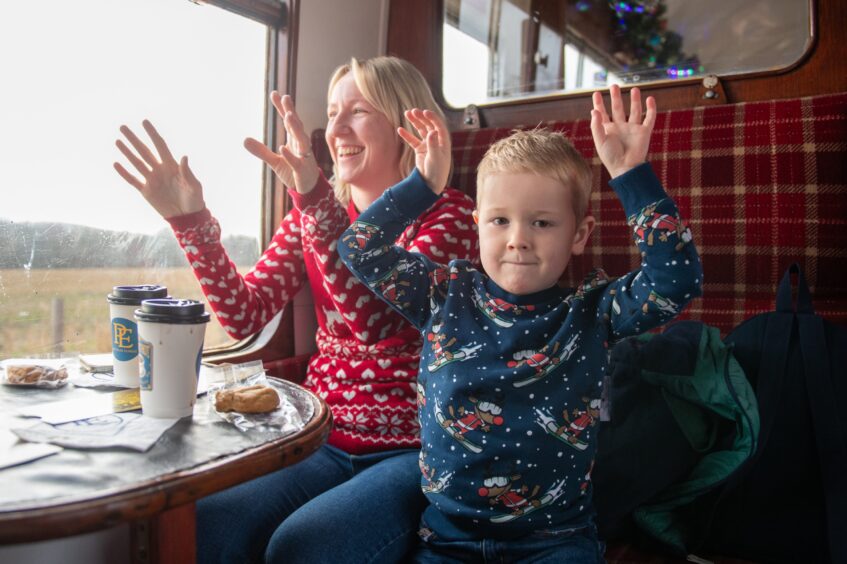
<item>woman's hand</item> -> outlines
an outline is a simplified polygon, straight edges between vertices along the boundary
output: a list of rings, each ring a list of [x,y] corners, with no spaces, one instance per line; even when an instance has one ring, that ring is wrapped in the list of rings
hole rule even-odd
[[[310,192],[316,184],[319,176],[319,169],[311,151],[311,145],[302,122],[295,112],[293,101],[289,95],[282,96],[274,90],[271,94],[271,101],[283,121],[286,132],[286,143],[280,146],[277,154],[257,140],[252,138],[247,138],[244,143],[245,148],[252,154],[264,161],[274,172],[283,184],[289,187],[294,187],[297,192],[303,194]]]
[[[446,186],[450,170],[451,160],[451,146],[449,133],[446,126],[436,113],[430,110],[421,110],[417,108],[405,111],[405,117],[416,130],[417,136],[401,126],[397,131],[400,136],[415,152],[416,167],[435,194],[441,194]]]
[[[143,181],[138,179],[117,162],[113,165],[116,171],[130,184],[135,187],[164,219],[196,212],[205,208],[201,185],[189,167],[187,157],[183,156],[178,164],[165,142],[149,120],[144,120],[142,124],[158,153],[158,157],[126,126],[121,126],[120,131],[137,152],[133,152],[121,139],[116,140],[116,145],[142,177]]]
[[[641,94],[638,88],[633,88],[630,93],[631,106],[629,120],[626,119],[620,88],[616,85],[611,85],[610,92],[612,119],[608,118],[601,92],[593,92],[593,109],[591,113],[591,129],[598,156],[613,178],[618,176],[642,163],[646,160],[651,135],[656,118],[656,103],[653,97],[649,96],[646,101],[646,114],[642,115]]]

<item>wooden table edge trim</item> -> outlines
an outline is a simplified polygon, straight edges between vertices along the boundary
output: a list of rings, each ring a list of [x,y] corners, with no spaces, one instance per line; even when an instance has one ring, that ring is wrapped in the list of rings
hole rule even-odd
[[[315,409],[313,418],[300,432],[283,438],[281,443],[263,445],[240,452],[224,460],[217,459],[163,478],[154,479],[131,488],[110,490],[105,497],[88,496],[56,505],[47,504],[23,510],[0,511],[0,545],[21,543],[52,539],[101,530],[123,523],[151,517],[169,509],[193,502],[198,499],[281,468],[279,460],[280,454],[289,466],[304,459],[325,443],[332,426],[332,413],[324,401],[310,394]],[[238,471],[219,472],[221,467],[238,466]],[[197,476],[206,473],[208,477],[195,484]],[[289,453],[293,442],[302,444]],[[250,464],[240,464],[246,458],[250,459]]]

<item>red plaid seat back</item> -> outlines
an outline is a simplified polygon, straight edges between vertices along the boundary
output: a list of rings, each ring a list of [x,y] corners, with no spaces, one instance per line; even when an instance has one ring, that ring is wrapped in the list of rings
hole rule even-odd
[[[724,334],[751,315],[771,311],[780,276],[792,262],[798,262],[806,274],[818,314],[837,322],[847,322],[847,143],[847,93],[798,99],[713,106],[659,113],[648,159],[691,227],[704,266],[704,296],[693,301],[681,316],[717,326]],[[564,282],[574,287],[590,269],[601,266],[612,276],[619,276],[638,266],[638,254],[618,200],[607,184],[609,176],[595,155],[588,119],[567,122],[547,122],[546,126],[564,133],[595,168],[590,208],[598,223],[585,254],[573,259],[564,276]],[[476,168],[489,144],[511,133],[509,128],[453,132],[454,173],[450,185],[474,196]]]

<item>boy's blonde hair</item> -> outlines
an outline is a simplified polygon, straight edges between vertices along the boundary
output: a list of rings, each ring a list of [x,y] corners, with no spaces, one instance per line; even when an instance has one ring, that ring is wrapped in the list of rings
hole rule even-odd
[[[491,145],[483,157],[477,169],[477,206],[480,202],[480,189],[485,178],[494,174],[523,173],[531,173],[553,178],[571,189],[575,216],[579,222],[587,212],[591,189],[592,172],[587,162],[563,134],[543,128],[537,128],[532,130],[515,130],[510,136],[500,140]]]
[[[401,125],[415,133],[414,129],[404,116],[406,110],[416,108],[433,110],[443,121],[444,115],[435,101],[427,82],[421,74],[411,63],[396,57],[381,56],[363,60],[352,58],[350,62],[337,68],[330,79],[327,96],[328,102],[334,87],[347,73],[352,73],[355,82],[362,95],[373,107],[386,116],[395,129]],[[405,178],[415,167],[415,153],[406,143],[402,143],[402,151],[399,163],[400,177]],[[350,186],[338,179],[336,174],[335,187],[335,195],[342,204],[347,205],[350,198]]]

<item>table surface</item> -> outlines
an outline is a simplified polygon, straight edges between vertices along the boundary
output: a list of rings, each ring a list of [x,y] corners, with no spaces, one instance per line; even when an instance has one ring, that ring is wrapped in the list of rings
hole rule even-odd
[[[106,528],[125,522],[152,517],[167,510],[295,463],[307,457],[325,442],[331,427],[331,412],[323,401],[296,384],[274,379],[275,386],[282,390],[300,414],[305,424],[301,430],[282,437],[278,431],[256,429],[241,431],[219,417],[206,397],[198,398],[193,417],[181,419],[163,435],[151,449],[143,453],[121,448],[97,449],[66,449],[55,455],[0,471],[0,544],[28,542],[77,534]],[[79,398],[115,391],[67,386],[54,390],[0,386],[0,429],[28,426],[39,421],[15,416],[16,409],[26,405]]]

